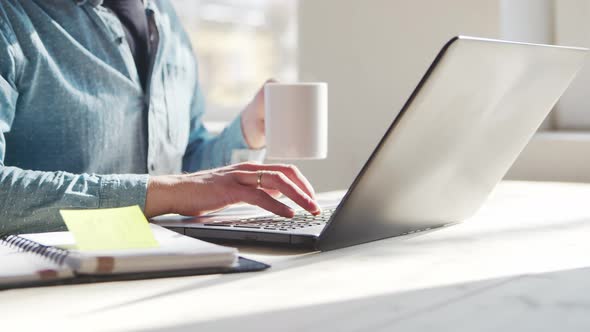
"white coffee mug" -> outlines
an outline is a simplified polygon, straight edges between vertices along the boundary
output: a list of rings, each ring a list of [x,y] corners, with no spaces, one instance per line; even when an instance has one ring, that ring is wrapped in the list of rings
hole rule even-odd
[[[328,91],[326,83],[267,83],[264,88],[265,98],[265,122],[267,158],[272,159],[323,159],[327,157],[328,141]]]

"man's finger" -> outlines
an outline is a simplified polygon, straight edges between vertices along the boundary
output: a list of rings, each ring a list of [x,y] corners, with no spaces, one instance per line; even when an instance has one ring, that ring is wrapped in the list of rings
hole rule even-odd
[[[238,193],[237,197],[244,202],[249,204],[258,206],[277,215],[288,218],[292,218],[295,213],[292,209],[283,203],[275,199],[265,192],[261,190],[250,188],[246,186],[241,186]]]
[[[261,189],[272,197],[276,199],[276,198],[280,198],[282,195],[282,193],[280,191],[271,189],[265,189],[263,188]]]
[[[320,208],[316,202],[296,185],[284,174],[280,172],[268,171],[262,171],[261,184],[262,188],[278,190],[297,204],[306,210],[313,214],[319,214]]]
[[[275,171],[233,171],[232,173],[238,182],[239,183],[252,188],[258,188],[258,178],[260,181],[261,189],[271,190],[275,190],[280,192],[289,198],[304,209],[315,215],[319,214],[321,210],[318,204],[313,199],[294,183],[283,173]]]
[[[303,175],[297,167],[293,165],[275,164],[266,165],[262,164],[250,163],[237,164],[238,169],[250,171],[274,171],[284,173],[285,175],[311,198],[315,200],[315,192],[312,186],[305,176]]]

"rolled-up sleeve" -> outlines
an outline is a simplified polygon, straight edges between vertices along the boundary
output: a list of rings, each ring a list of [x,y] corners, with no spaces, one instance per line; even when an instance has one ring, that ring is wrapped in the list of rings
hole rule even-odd
[[[145,205],[148,175],[113,175],[73,174],[65,172],[45,172],[25,170],[14,167],[0,166],[0,233],[18,233],[37,232],[61,230],[65,227],[59,215],[59,209],[100,208],[108,208],[125,206],[138,205],[143,209]]]

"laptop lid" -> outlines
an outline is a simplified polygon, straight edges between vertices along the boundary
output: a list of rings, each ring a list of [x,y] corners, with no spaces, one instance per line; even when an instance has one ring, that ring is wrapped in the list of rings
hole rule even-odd
[[[317,246],[320,250],[334,249],[462,221],[474,214],[484,202],[494,187],[503,177],[584,63],[587,49],[518,43],[461,36],[452,39],[444,46],[366,163],[318,239]]]

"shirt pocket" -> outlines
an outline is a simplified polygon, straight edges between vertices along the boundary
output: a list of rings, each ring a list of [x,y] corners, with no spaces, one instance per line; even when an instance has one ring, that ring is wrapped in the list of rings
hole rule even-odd
[[[187,69],[176,64],[169,63],[165,63],[163,73],[164,99],[165,99],[167,118],[167,134],[169,140],[176,148],[184,150],[188,144],[190,132],[191,109],[194,87],[196,83],[193,75],[189,73]]]

